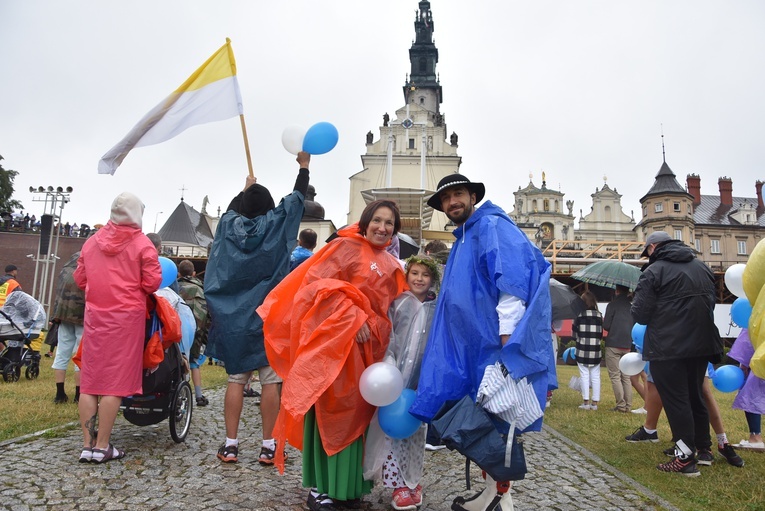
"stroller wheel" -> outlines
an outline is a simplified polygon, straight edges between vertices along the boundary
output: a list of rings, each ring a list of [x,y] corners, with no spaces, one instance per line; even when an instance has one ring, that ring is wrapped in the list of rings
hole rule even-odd
[[[193,406],[192,391],[189,383],[185,381],[181,381],[173,394],[169,418],[169,424],[171,436],[176,443],[184,442],[190,427]]]
[[[32,380],[37,378],[39,375],[39,365],[35,364],[31,364],[31,365],[27,367],[25,371],[25,375],[26,379]]]
[[[14,363],[8,363],[3,369],[3,378],[5,382],[15,382],[19,380],[20,376],[20,366]]]

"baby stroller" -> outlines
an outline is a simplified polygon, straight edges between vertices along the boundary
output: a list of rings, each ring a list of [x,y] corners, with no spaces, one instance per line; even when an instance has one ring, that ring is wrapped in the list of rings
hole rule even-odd
[[[177,443],[184,442],[189,431],[193,408],[193,392],[188,382],[189,374],[178,342],[173,342],[164,352],[164,358],[154,371],[144,369],[142,388],[143,394],[123,398],[121,409],[126,420],[135,425],[141,426],[154,425],[169,417],[169,426],[172,439]],[[146,344],[160,325],[160,315],[157,310],[157,298],[153,295],[149,296],[149,318],[147,322]]]
[[[0,355],[0,371],[5,382],[15,382],[19,380],[22,367],[26,367],[25,374],[26,379],[34,379],[39,376],[40,352],[32,348],[32,343],[40,337],[40,333],[46,322],[46,315],[44,309],[40,303],[27,293],[17,289],[8,295],[4,305],[0,309],[0,344],[5,345]]]

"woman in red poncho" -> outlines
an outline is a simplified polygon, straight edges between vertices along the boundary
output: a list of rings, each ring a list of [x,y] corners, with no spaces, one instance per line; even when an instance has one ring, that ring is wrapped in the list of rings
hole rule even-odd
[[[362,465],[364,445],[363,437],[376,408],[364,401],[359,390],[359,378],[366,367],[383,359],[387,348],[391,326],[386,312],[394,299],[406,289],[405,276],[397,259],[385,250],[401,225],[398,208],[392,201],[380,200],[370,203],[365,209],[358,223],[339,230],[337,238],[295,269],[270,293],[258,311],[263,320],[267,356],[273,368],[284,380],[280,410],[275,430],[276,442],[283,447],[285,440],[303,451],[303,485],[311,488],[308,498],[309,509],[316,511],[335,510],[334,501],[354,501],[371,491],[372,482],[363,480]],[[276,449],[276,464],[282,474],[284,469],[283,449]]]

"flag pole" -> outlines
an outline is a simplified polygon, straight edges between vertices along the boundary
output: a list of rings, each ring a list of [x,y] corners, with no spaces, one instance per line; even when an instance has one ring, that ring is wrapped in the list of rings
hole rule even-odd
[[[252,164],[249,146],[244,116],[243,114],[239,114],[242,130],[244,143],[247,160],[249,173],[249,177],[254,177],[253,169]]]

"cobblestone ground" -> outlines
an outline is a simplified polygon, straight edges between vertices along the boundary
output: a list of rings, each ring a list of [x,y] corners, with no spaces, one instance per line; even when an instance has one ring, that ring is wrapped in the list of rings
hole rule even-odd
[[[207,392],[210,406],[194,409],[191,429],[185,443],[177,444],[171,439],[167,419],[156,426],[140,427],[127,423],[120,415],[111,442],[128,453],[125,459],[100,465],[77,463],[82,439],[79,431],[64,432],[56,438],[33,437],[0,444],[0,510],[239,510],[304,510],[307,490],[301,487],[299,451],[288,447],[289,458],[284,476],[279,476],[275,468],[260,466],[257,462],[260,444],[260,413],[252,398],[246,398],[240,433],[240,463],[225,465],[216,460],[215,453],[224,436],[222,405],[224,388]],[[550,429],[524,436],[526,457],[530,472],[524,480],[515,484],[513,490],[515,510],[662,510],[674,508],[648,490]],[[468,495],[484,486],[475,465],[471,471],[471,491],[466,490],[464,458],[452,451],[426,452],[423,511],[447,511],[456,495]],[[377,484],[371,495],[364,496],[363,510],[390,510],[390,492]]]

